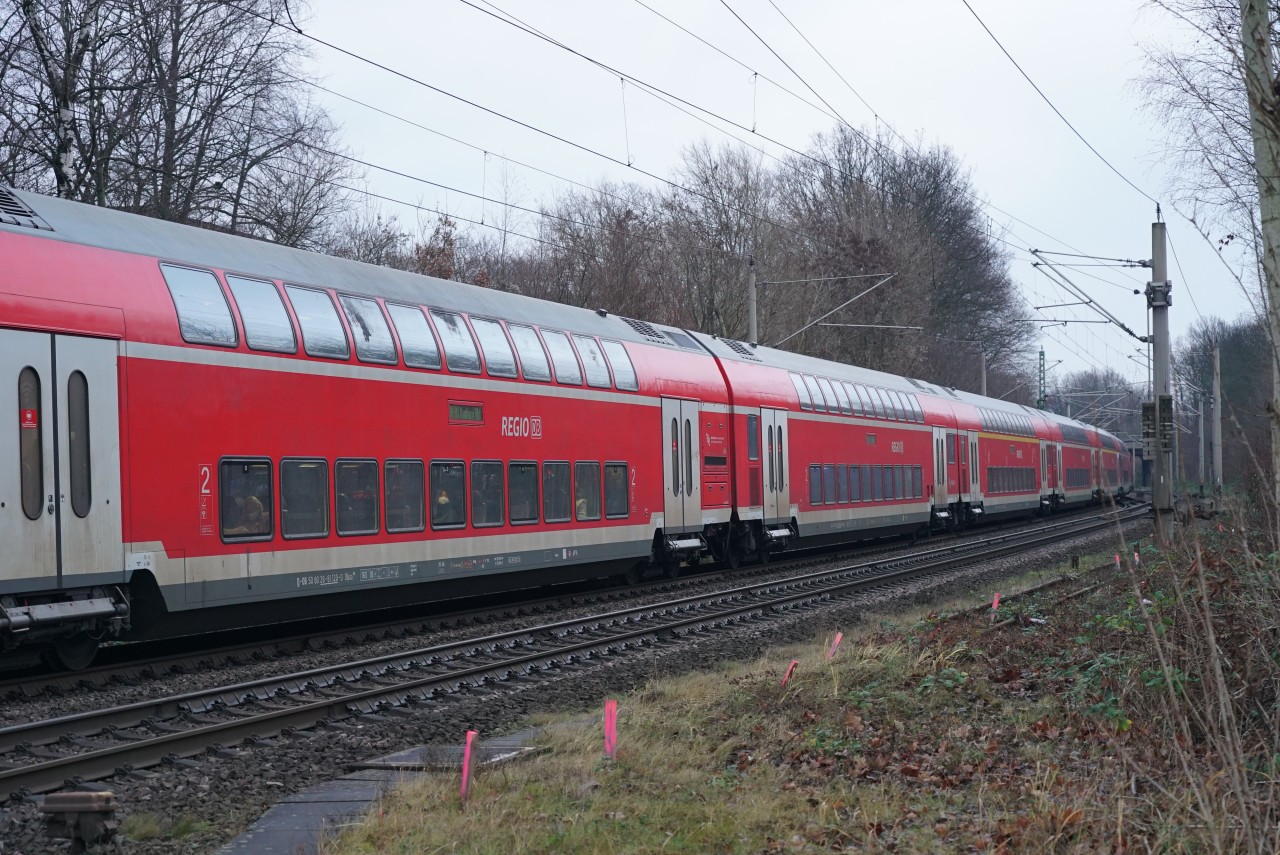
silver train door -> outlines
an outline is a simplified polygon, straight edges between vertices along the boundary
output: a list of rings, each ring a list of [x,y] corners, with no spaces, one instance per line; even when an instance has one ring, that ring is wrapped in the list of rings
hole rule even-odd
[[[117,379],[117,345],[115,341],[0,329],[0,479],[0,543],[5,544],[0,564],[0,590],[49,590],[122,579],[101,575],[122,570]],[[2,394],[5,386],[18,393]]]
[[[702,529],[699,443],[700,435],[698,418],[700,405],[697,401],[663,398],[661,402],[664,446],[663,458],[664,486],[664,528],[668,533]]]
[[[787,413],[783,410],[761,408],[761,425],[765,440],[765,466],[762,472],[764,505],[764,523],[789,522],[790,518],[788,453],[790,444],[787,428]]]

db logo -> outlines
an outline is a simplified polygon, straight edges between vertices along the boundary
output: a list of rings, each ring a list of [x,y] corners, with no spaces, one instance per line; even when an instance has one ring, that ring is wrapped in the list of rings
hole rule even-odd
[[[531,438],[538,439],[542,438],[542,425],[540,417],[535,416],[530,418],[530,432]]]
[[[22,409],[20,412],[20,429],[37,429],[39,425],[38,411],[35,409]]]

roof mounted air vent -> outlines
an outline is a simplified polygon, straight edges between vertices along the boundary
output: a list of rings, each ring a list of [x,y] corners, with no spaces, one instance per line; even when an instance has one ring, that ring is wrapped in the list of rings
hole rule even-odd
[[[0,186],[0,223],[49,231],[54,231],[47,223],[6,187]]]
[[[665,338],[657,328],[648,323],[634,319],[619,316],[619,318],[640,334],[650,341],[668,346],[672,346],[671,342]]]
[[[732,350],[751,361],[758,362],[763,361],[753,353],[749,345],[739,341],[726,338],[720,340]]]

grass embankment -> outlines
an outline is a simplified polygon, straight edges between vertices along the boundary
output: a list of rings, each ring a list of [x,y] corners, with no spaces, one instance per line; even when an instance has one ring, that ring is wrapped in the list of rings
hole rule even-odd
[[[620,700],[618,755],[614,763],[602,759],[600,724],[547,729],[547,753],[526,762],[478,772],[465,808],[459,802],[457,775],[431,776],[396,793],[362,825],[323,847],[326,853],[404,852],[593,853],[1048,851],[1056,852],[1275,851],[1276,817],[1270,814],[1276,764],[1274,619],[1265,639],[1251,638],[1239,618],[1248,574],[1250,598],[1275,589],[1275,556],[1260,559],[1225,541],[1200,564],[1187,555],[1147,555],[1134,573],[1110,569],[1002,605],[998,617],[1014,621],[993,628],[988,610],[879,617],[850,630],[833,660],[826,660],[829,637],[755,661],[651,685]],[[1271,695],[1243,698],[1265,683],[1271,674]],[[1217,627],[1217,657],[1205,641],[1209,627]],[[779,685],[791,659],[800,660],[787,686]]]

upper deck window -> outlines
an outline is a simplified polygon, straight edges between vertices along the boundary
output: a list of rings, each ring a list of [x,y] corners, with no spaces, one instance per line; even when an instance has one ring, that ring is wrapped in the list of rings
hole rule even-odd
[[[619,342],[602,339],[600,343],[612,368],[616,386],[619,390],[638,391],[638,383],[637,376],[624,346]]]
[[[816,379],[810,375],[802,375],[803,380],[807,388],[815,410],[821,412],[825,412],[826,408],[825,399],[822,394]]]
[[[480,343],[484,356],[487,373],[491,376],[517,378],[517,368],[515,356],[500,324],[493,320],[472,317],[471,324]]]
[[[807,388],[800,376],[794,373],[789,373],[790,378],[796,391],[801,409],[804,410],[812,410],[812,403]]]
[[[586,373],[587,382],[589,386],[608,389],[613,387],[609,369],[595,340],[588,336],[574,335],[573,338],[577,345]]]
[[[823,377],[817,377],[817,381],[820,390],[826,403],[827,411],[837,414],[840,410],[839,404],[830,381]]]
[[[830,381],[839,404],[841,413],[847,415],[853,414],[850,403],[841,381],[837,380]]]
[[[453,371],[471,373],[480,373],[480,362],[474,339],[460,316],[454,313],[432,309],[431,314],[443,344],[448,368]]]
[[[350,326],[355,343],[357,357],[360,361],[377,363],[394,364],[398,362],[395,344],[385,320],[376,302],[371,299],[339,295],[339,300]]]
[[[160,264],[161,269],[177,311],[181,335],[189,343],[233,346],[237,345],[237,334],[230,309],[216,277],[209,271]]]
[[[519,357],[524,378],[528,380],[547,382],[551,381],[551,369],[546,353],[536,331],[531,327],[519,325],[509,325],[508,330]]]
[[[291,353],[296,353],[297,347],[294,330],[275,285],[267,281],[228,275],[226,278],[240,312],[245,331],[248,346],[254,350]]]
[[[416,307],[387,303],[386,307],[399,338],[406,365],[419,368],[436,369],[442,368],[441,357],[434,337],[425,316],[420,308]]]
[[[312,356],[345,359],[349,357],[349,348],[346,336],[329,295],[324,292],[290,285],[285,288],[301,328],[305,352]]]
[[[542,330],[542,337],[552,358],[556,379],[559,383],[571,385],[582,385],[582,376],[576,355],[567,335],[561,332],[549,330]]]

